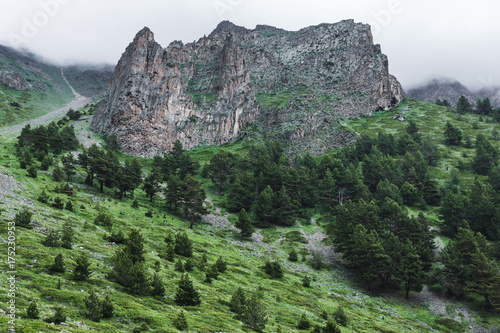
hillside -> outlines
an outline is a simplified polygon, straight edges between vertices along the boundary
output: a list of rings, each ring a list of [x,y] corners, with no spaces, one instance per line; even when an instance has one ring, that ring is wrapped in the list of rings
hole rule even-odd
[[[141,187],[120,200],[116,187],[105,187],[101,194],[97,180],[92,187],[85,182],[86,169],[78,166],[68,185],[76,192],[59,192],[66,182],[53,180],[54,166],[45,171],[38,169],[36,178],[27,177],[27,170],[20,169],[12,134],[2,134],[3,153],[0,159],[0,199],[3,211],[2,235],[7,235],[7,225],[25,205],[33,214],[33,229],[16,228],[16,305],[19,317],[17,330],[28,332],[65,330],[79,332],[95,331],[106,332],[140,331],[175,332],[174,320],[184,308],[190,331],[207,332],[240,332],[249,330],[229,309],[229,300],[238,286],[248,294],[256,293],[267,309],[268,319],[265,332],[295,331],[300,317],[304,312],[313,325],[324,325],[323,312],[331,318],[338,307],[342,306],[349,320],[341,332],[425,332],[496,332],[499,323],[497,314],[482,310],[481,300],[469,297],[466,301],[446,297],[445,289],[431,284],[421,292],[413,292],[409,300],[404,300],[404,291],[396,289],[368,291],[361,280],[345,266],[345,262],[331,245],[329,212],[322,209],[315,209],[311,218],[297,218],[292,227],[277,226],[257,229],[250,239],[241,240],[234,226],[238,214],[230,214],[225,207],[230,199],[209,180],[197,176],[208,196],[206,204],[209,212],[193,230],[189,229],[190,221],[166,208],[163,194],[157,194],[152,203]],[[470,148],[456,148],[441,144],[444,123],[448,120],[473,136],[478,133],[488,133],[499,125],[480,121],[477,115],[466,115],[459,120],[445,108],[409,99],[397,108],[377,113],[373,116],[345,122],[345,126],[358,133],[374,135],[382,129],[386,135],[404,132],[407,125],[392,118],[396,115],[403,115],[416,122],[423,133],[431,135],[445,157],[429,171],[441,184],[448,181],[450,172],[460,160],[468,161],[473,154]],[[111,259],[114,253],[125,246],[103,238],[111,233],[121,231],[126,235],[134,228],[139,228],[144,240],[147,273],[152,276],[155,271],[155,260],[160,262],[159,276],[164,280],[165,296],[133,295],[117,282],[110,281],[107,275],[115,263]],[[189,274],[201,296],[201,305],[180,307],[174,300],[180,275],[174,268],[174,262],[164,259],[165,237],[184,230],[193,242],[195,267]],[[241,156],[249,154],[254,143],[248,139],[220,146],[205,147],[186,152],[193,161],[208,165],[219,152],[228,152]],[[99,296],[110,295],[114,306],[114,317],[95,323],[85,317],[85,300],[93,289]],[[52,316],[56,306],[63,306],[66,317],[64,327],[26,318],[24,314],[30,300],[36,300],[42,320]],[[50,231],[62,232],[64,223],[69,223],[74,233],[70,248],[42,246]],[[204,253],[210,266],[221,256],[228,264],[227,270],[210,283],[205,282],[206,269],[198,265]],[[87,281],[80,282],[72,279],[76,257],[85,252],[90,259],[92,273]],[[435,228],[441,228],[435,206],[409,206],[411,215],[423,211]],[[268,259],[280,262],[284,274],[283,278],[273,279],[261,268]],[[85,117],[77,123],[77,137],[81,142],[87,139],[89,119]],[[53,273],[49,269],[58,253],[63,255],[66,267],[63,273]],[[327,265],[319,270],[311,268],[314,250],[321,252]],[[96,216],[104,212],[112,217],[113,228],[94,224]],[[475,176],[469,171],[459,171],[460,180],[469,187]],[[71,201],[73,211],[52,207],[56,197],[60,197],[64,205]],[[138,159],[143,170],[149,173],[155,162],[150,159]],[[299,252],[299,261],[293,263],[287,259],[292,248]],[[339,156],[340,150],[349,155],[350,147],[329,151],[329,156]],[[0,327],[9,328],[8,317],[0,315]],[[305,275],[311,277],[311,287],[305,287],[302,282]],[[448,243],[451,239],[436,233],[437,241]],[[45,203],[39,200],[42,190],[51,198]],[[118,153],[119,161],[131,161],[132,157]],[[190,259],[176,254],[174,260],[186,262]],[[10,300],[6,292],[0,297],[4,304]],[[93,107],[88,106],[81,112],[87,114]],[[498,150],[500,141],[492,141]],[[134,200],[138,201],[137,209],[132,207]],[[8,290],[4,281],[0,288]],[[56,156],[57,165],[64,167]]]
[[[61,67],[50,64],[32,54],[26,54],[0,45],[0,126],[8,126],[41,116],[55,109],[62,107],[74,99],[75,95],[68,83],[73,87],[78,94],[91,98],[101,96],[107,88],[107,84],[112,73],[112,68],[108,66],[100,67],[79,66]]]
[[[100,134],[115,134],[123,151],[136,156],[149,157],[169,151],[177,139],[188,149],[234,141],[244,136],[260,136],[286,143],[291,153],[300,153],[306,150],[318,155],[330,148],[339,147],[354,141],[351,135],[338,126],[337,119],[371,114],[377,110],[385,110],[403,101],[404,93],[397,79],[389,73],[389,64],[379,45],[374,45],[370,26],[348,20],[332,24],[323,24],[292,31],[261,25],[252,30],[224,21],[209,35],[187,45],[175,40],[165,49],[155,41],[153,31],[143,28],[125,50],[112,77],[106,101],[98,108],[91,127]]]

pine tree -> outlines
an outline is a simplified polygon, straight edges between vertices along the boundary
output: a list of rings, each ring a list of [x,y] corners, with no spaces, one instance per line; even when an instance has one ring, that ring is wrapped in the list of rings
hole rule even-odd
[[[445,142],[449,145],[459,145],[461,142],[462,138],[462,134],[461,130],[454,126],[449,122],[447,122],[446,125],[444,134],[445,138]]]
[[[220,255],[217,261],[216,260],[215,266],[217,269],[220,274],[221,272],[221,274],[225,272],[227,268],[227,264],[225,260],[224,260]]]
[[[341,333],[341,330],[334,321],[330,320],[327,320],[325,327],[322,328],[321,333]]]
[[[297,329],[302,330],[308,330],[311,326],[311,324],[305,313],[302,313],[300,318],[297,324]]]
[[[267,321],[267,310],[265,305],[261,301],[256,293],[252,293],[252,294],[246,301],[245,311],[242,316],[243,322],[252,329],[257,332],[262,332],[265,328]]]
[[[259,195],[256,202],[254,210],[257,221],[260,225],[265,226],[271,224],[273,221],[273,210],[274,194],[270,186],[267,186]]]
[[[191,272],[193,269],[195,265],[194,260],[191,258],[189,258],[185,261],[184,266],[184,270],[187,272]]]
[[[51,265],[50,270],[53,272],[58,272],[62,273],[65,272],[64,263],[64,259],[62,254],[60,252],[54,259],[54,263]]]
[[[102,303],[94,291],[90,291],[88,296],[86,297],[84,301],[85,305],[85,317],[95,322],[99,322],[102,317]]]
[[[205,200],[206,196],[205,190],[201,187],[201,183],[196,180],[193,176],[188,174],[185,178],[181,186],[181,190],[180,194],[182,199],[181,202],[181,207],[183,211],[185,219],[189,220],[191,222],[190,226],[191,230],[196,222],[197,223],[200,219],[200,217],[208,212],[204,205]]]
[[[175,262],[175,266],[174,267],[177,272],[179,272],[184,273],[185,272],[183,263],[182,263],[181,259],[179,259]]]
[[[39,319],[40,315],[35,299],[32,299],[29,304],[26,311],[26,317],[30,319]]]
[[[456,106],[457,113],[462,114],[469,113],[473,111],[472,106],[469,101],[466,97],[462,95],[459,99],[457,103],[457,108]]]
[[[333,317],[337,323],[338,323],[343,326],[347,326],[349,320],[342,306],[339,305],[335,312],[334,311]]]
[[[165,288],[162,280],[158,273],[155,273],[153,277],[151,286],[152,288],[151,294],[154,296],[163,296],[165,293]]]
[[[164,254],[165,259],[171,262],[173,262],[175,257],[175,253],[174,246],[171,242],[170,244],[168,244],[165,251],[165,256]]]
[[[481,134],[479,134],[476,139],[476,145],[475,143],[476,150],[476,154],[472,162],[472,169],[477,173],[481,175],[487,175],[489,170],[494,166],[498,164],[498,160],[499,156],[498,150]]]
[[[70,222],[68,221],[67,220],[63,226],[61,241],[61,245],[63,248],[70,249],[72,248],[73,237],[74,235],[74,231]]]
[[[412,290],[421,291],[425,277],[425,273],[423,269],[423,264],[416,249],[408,239],[402,246],[400,254],[400,259],[396,266],[395,278],[405,290],[405,298],[409,299],[409,292]]]
[[[470,203],[467,197],[460,191],[456,193],[450,190],[445,193],[445,194],[442,200],[440,211],[440,214],[443,221],[443,232],[449,236],[453,236],[458,230],[462,221],[469,218],[469,209]]]
[[[38,172],[38,171],[35,165],[31,165],[27,167],[27,176],[33,178],[37,178]]]
[[[318,195],[320,204],[328,208],[332,207],[337,196],[336,183],[332,173],[329,168],[328,170],[327,168],[324,178],[320,180],[318,189],[320,190]]]
[[[47,234],[45,238],[42,242],[43,245],[47,247],[59,247],[60,245],[60,240],[57,234],[54,230],[50,230],[48,234]]]
[[[386,255],[380,239],[376,230],[367,231],[363,225],[357,225],[354,230],[351,240],[353,243],[351,250],[345,253],[351,267],[355,270],[360,273],[364,280],[368,282],[369,287],[376,281],[379,279],[383,279],[384,275],[388,275],[388,269],[390,265],[389,256]]]
[[[159,192],[161,190],[160,183],[160,176],[157,171],[154,171],[144,178],[143,188],[150,200],[150,202],[152,202],[155,194]]]
[[[219,274],[219,271],[216,265],[214,264],[206,271],[205,276],[205,282],[210,283],[214,280],[218,278]]]
[[[64,179],[64,175],[61,169],[57,166],[53,169],[52,176],[54,180],[54,181],[58,182],[63,180]]]
[[[195,306],[201,304],[200,295],[196,290],[193,285],[193,283],[189,277],[189,275],[185,273],[181,277],[179,281],[177,291],[175,295],[175,301],[178,305],[183,306]]]
[[[42,190],[42,191],[39,196],[38,199],[41,203],[46,203],[50,201],[50,197],[48,195],[45,191],[46,190]]]
[[[77,281],[83,281],[87,280],[91,273],[89,269],[89,267],[91,264],[87,255],[85,252],[81,252],[79,256],[77,257],[76,261],[76,265],[73,271],[73,279]]]
[[[17,212],[14,218],[14,219],[16,226],[23,227],[27,229],[31,229],[32,227],[32,217],[33,213],[26,207],[23,207],[22,210]]]
[[[307,288],[309,288],[311,285],[311,279],[308,275],[304,275],[304,276],[302,280],[302,285]]]
[[[102,318],[106,318],[105,319],[113,317],[114,311],[114,306],[112,302],[111,298],[109,294],[107,294],[105,298],[102,302]]]
[[[253,228],[252,223],[248,214],[244,208],[243,207],[238,216],[238,219],[235,226],[240,229],[241,240],[245,237],[249,237],[251,236],[253,232]]]
[[[178,330],[183,331],[187,330],[188,329],[188,325],[187,320],[185,316],[184,311],[180,311],[176,318],[174,319],[173,324]]]
[[[67,318],[65,313],[63,307],[59,306],[56,306],[54,315],[52,317],[48,317],[48,318],[44,320],[49,323],[53,323],[57,325],[58,325],[61,323],[66,321],[66,317]]]
[[[291,226],[294,224],[295,216],[295,211],[294,206],[286,188],[283,185],[276,198],[276,202],[274,210],[274,218],[276,223],[280,225],[287,226]]]
[[[133,228],[130,232],[126,241],[125,242],[126,247],[125,248],[133,264],[139,263],[144,263],[145,261],[144,252],[145,254],[144,243],[144,237],[137,228]]]
[[[246,302],[246,297],[244,292],[242,288],[240,287],[239,287],[233,292],[229,305],[230,310],[237,315],[239,319],[243,314],[245,310]]]
[[[179,232],[176,234],[175,241],[175,245],[174,250],[176,254],[186,257],[191,257],[192,255],[192,243],[185,232]]]

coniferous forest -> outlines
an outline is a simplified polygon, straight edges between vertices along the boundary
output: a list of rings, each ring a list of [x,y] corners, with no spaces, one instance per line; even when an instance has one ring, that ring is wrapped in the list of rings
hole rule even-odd
[[[342,125],[357,136],[356,143],[315,157],[308,152],[290,154],[285,141],[250,138],[217,147],[202,147],[187,151],[178,140],[170,152],[150,159],[137,158],[121,154],[116,136],[96,137],[84,147],[77,129],[96,107],[92,105],[77,111],[45,126],[25,126],[17,137],[2,137],[2,171],[12,179],[11,197],[21,196],[23,204],[15,206],[15,216],[3,215],[4,220],[17,222],[18,309],[22,309],[21,329],[25,331],[49,331],[62,322],[71,329],[106,331],[228,331],[287,332],[407,331],[411,326],[419,331],[464,331],[472,322],[455,315],[462,304],[478,316],[472,324],[497,327],[500,308],[500,179],[498,122],[500,112],[485,101],[477,104],[479,108],[464,110],[463,100],[456,109],[407,99],[401,106],[365,118],[343,121]],[[428,311],[428,303],[416,302],[423,295],[432,295],[446,305],[446,314],[441,315]],[[4,196],[3,206],[12,210],[12,200]],[[403,113],[407,119],[403,122],[392,118]]]

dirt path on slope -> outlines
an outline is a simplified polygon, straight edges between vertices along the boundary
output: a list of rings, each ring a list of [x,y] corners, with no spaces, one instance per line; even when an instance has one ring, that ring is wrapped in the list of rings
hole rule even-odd
[[[14,140],[17,135],[21,132],[22,128],[29,124],[33,127],[36,127],[42,125],[47,125],[51,122],[60,118],[66,114],[70,109],[76,110],[85,106],[93,100],[89,97],[85,97],[77,93],[74,89],[69,83],[64,75],[62,68],[61,70],[61,74],[64,80],[74,94],[75,99],[68,103],[68,104],[45,115],[13,126],[1,128],[0,131],[0,135],[4,137],[8,141]]]

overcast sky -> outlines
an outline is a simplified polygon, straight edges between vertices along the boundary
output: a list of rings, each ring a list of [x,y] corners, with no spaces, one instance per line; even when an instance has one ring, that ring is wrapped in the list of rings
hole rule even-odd
[[[266,24],[290,30],[298,30],[306,26],[337,22],[344,19],[353,19],[357,22],[370,23],[376,43],[382,44],[382,50],[389,58],[390,71],[407,88],[435,77],[452,77],[469,86],[476,87],[493,84],[500,85],[500,2],[493,0],[433,0],[188,0],[0,0],[0,44],[25,48],[57,63],[107,63],[116,64],[121,54],[139,30],[145,26],[152,29],[158,42],[165,47],[173,40],[191,42],[209,34],[221,20],[229,20],[238,25],[253,28],[258,24]]]

